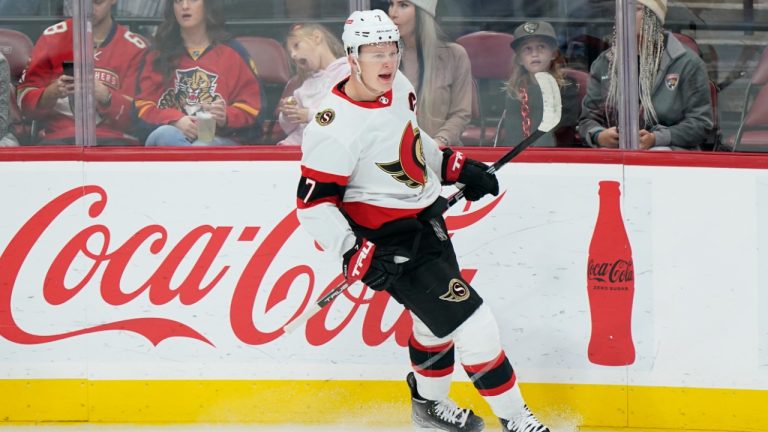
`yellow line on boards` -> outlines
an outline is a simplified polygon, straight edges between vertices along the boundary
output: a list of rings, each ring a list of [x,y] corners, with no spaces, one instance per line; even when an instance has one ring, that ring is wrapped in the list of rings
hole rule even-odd
[[[410,420],[410,399],[405,381],[334,381],[144,380],[0,380],[0,423],[47,422],[136,423],[237,423],[292,424],[309,423],[330,424],[407,425]],[[768,430],[768,391],[603,385],[522,383],[521,388],[526,401],[539,418],[555,428],[647,428],[674,430],[712,430],[729,431]],[[488,407],[469,382],[454,383],[451,396],[462,406],[470,407],[490,425],[497,422]]]

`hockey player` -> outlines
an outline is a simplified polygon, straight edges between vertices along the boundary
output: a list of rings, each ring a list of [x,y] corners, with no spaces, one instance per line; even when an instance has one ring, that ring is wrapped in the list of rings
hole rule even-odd
[[[93,0],[92,22],[93,26],[95,79],[94,95],[97,114],[96,137],[99,145],[139,145],[138,140],[131,135],[133,102],[139,65],[147,51],[147,44],[143,39],[112,19],[111,9],[117,0]],[[64,63],[73,61],[73,23],[71,18],[46,29],[39,38],[32,52],[30,63],[18,88],[18,103],[24,115],[38,121],[41,129],[40,144],[75,144],[75,119],[69,99],[74,93],[74,78],[64,70]]]
[[[484,430],[484,421],[470,410],[458,407],[448,397],[454,365],[454,351],[458,354],[467,373],[501,421],[504,431],[527,432],[549,431],[528,410],[521,395],[512,366],[503,351],[493,313],[472,286],[462,278],[442,214],[446,206],[440,195],[442,184],[463,183],[468,200],[477,200],[487,194],[499,194],[497,178],[486,172],[487,166],[448,149],[440,150],[432,138],[419,130],[416,118],[417,99],[412,85],[398,70],[400,50],[398,29],[383,11],[355,11],[347,20],[342,35],[352,75],[336,84],[321,104],[314,120],[306,128],[302,148],[301,176],[297,193],[298,216],[302,225],[326,251],[342,260],[342,270],[349,283],[360,280],[374,290],[385,290],[412,313],[414,325],[408,349],[414,370],[406,379],[412,398],[412,420],[417,427],[459,432]]]

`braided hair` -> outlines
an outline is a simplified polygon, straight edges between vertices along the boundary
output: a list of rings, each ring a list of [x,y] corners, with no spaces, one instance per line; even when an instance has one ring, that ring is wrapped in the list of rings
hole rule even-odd
[[[644,111],[646,123],[653,125],[658,124],[658,117],[652,102],[652,94],[654,81],[659,69],[664,48],[664,36],[662,22],[654,12],[642,4],[642,24],[639,33],[638,51],[639,59],[639,93],[640,103]],[[616,52],[617,48],[615,28],[614,29],[612,46],[607,55],[609,62],[609,87],[605,107],[605,115],[609,126],[618,124],[617,108],[618,104],[618,72]]]

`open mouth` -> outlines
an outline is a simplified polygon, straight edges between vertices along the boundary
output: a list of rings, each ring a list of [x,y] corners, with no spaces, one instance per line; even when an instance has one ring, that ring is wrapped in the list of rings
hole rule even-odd
[[[379,74],[379,78],[384,81],[390,81],[392,78],[393,74],[392,73],[389,73],[385,74]]]
[[[309,64],[307,60],[302,58],[298,59],[297,58],[296,62],[299,67],[304,69],[308,69],[309,68]]]

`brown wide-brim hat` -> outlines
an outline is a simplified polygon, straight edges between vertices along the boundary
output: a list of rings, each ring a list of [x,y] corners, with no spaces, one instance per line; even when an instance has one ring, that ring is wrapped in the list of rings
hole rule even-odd
[[[541,37],[549,40],[553,46],[557,46],[557,37],[554,28],[548,22],[542,21],[528,21],[516,28],[513,35],[514,39],[510,44],[512,49],[516,50],[521,43],[532,37]]]

